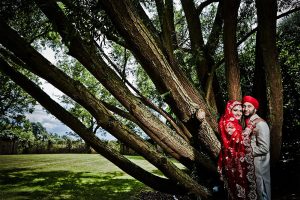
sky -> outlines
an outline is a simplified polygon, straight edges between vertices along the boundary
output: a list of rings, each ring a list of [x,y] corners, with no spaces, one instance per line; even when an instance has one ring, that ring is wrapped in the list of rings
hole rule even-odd
[[[66,132],[70,132],[71,130],[61,122],[52,115],[46,112],[44,108],[40,105],[39,104],[35,107],[35,111],[31,114],[26,115],[29,120],[33,122],[39,122],[46,128],[49,133],[56,133],[60,135],[64,135]],[[59,102],[58,97],[63,94],[57,89],[50,84],[43,80],[42,81],[42,87],[44,91],[45,92],[54,100],[58,102]]]
[[[72,130],[65,125],[51,114],[46,112],[46,111],[42,106],[38,104],[35,108],[35,110],[32,114],[28,114],[26,115],[28,119],[32,122],[40,122],[46,129],[49,133],[56,133],[59,135],[65,135],[66,132],[71,132]],[[41,79],[43,91],[47,93],[52,99],[61,104],[59,100],[59,97],[64,94],[59,90],[46,81],[42,79]],[[55,53],[52,50],[47,48],[41,52],[40,53],[51,62],[54,64],[56,63],[55,57]],[[109,134],[104,135],[106,136],[100,136],[100,138],[107,140],[113,140],[117,139],[115,138]]]

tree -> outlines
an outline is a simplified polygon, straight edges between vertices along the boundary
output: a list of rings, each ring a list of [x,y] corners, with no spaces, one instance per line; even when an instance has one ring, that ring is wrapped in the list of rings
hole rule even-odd
[[[48,132],[47,131],[40,122],[32,122],[31,125],[32,132],[36,139],[37,140],[39,140],[43,142],[47,140],[49,136]]]
[[[267,4],[256,1],[257,15],[247,10],[248,3],[253,7],[253,2],[232,1],[228,4],[211,0],[196,3],[192,0],[181,0],[182,10],[175,9],[173,0],[163,1],[112,0],[108,1],[79,1],[75,3],[68,0],[57,2],[53,0],[35,0],[33,4],[30,0],[24,0],[24,5],[13,1],[5,1],[9,8],[1,7],[0,34],[1,52],[0,69],[27,92],[51,113],[68,126],[97,151],[132,176],[157,190],[172,193],[190,193],[208,200],[212,195],[210,177],[217,177],[216,168],[216,161],[220,148],[217,131],[217,106],[224,103],[223,93],[215,74],[224,61],[227,73],[228,94],[230,98],[240,98],[242,93],[239,79],[238,48],[249,36],[246,31],[252,32],[253,18],[258,19],[257,46],[263,51],[256,51],[262,60],[265,74],[266,87],[260,89],[268,101],[271,129],[274,134],[272,141],[273,157],[277,159],[280,152],[280,143],[273,139],[281,137],[282,115],[282,95],[280,87],[281,78],[276,53],[276,1],[268,1],[272,7]],[[96,120],[97,124],[134,150],[154,165],[164,174],[165,178],[159,177],[140,168],[101,141],[83,122],[54,101],[15,67],[17,65],[48,81],[85,109]],[[113,105],[97,95],[81,80],[72,77],[45,59],[31,43],[40,37],[49,39],[49,34],[54,32],[61,37],[61,41],[68,50],[67,54],[76,59],[95,78],[95,84],[101,84],[118,102],[120,106]],[[135,58],[133,64],[139,65],[143,71],[147,80],[151,80],[160,99],[159,103],[155,102],[148,96],[140,92],[140,88],[136,88],[135,84],[124,75],[128,69],[128,53]],[[134,128],[127,126],[119,117],[132,121],[171,157],[175,158],[186,167],[186,171],[181,170],[175,166],[169,158],[159,152],[150,144],[136,133]],[[108,55],[109,47],[118,46],[124,49],[124,62],[113,54]],[[204,23],[201,15],[211,15],[211,21]],[[23,30],[25,23],[33,28],[31,32]],[[223,38],[224,46],[219,42]],[[234,12],[228,10],[234,7]]]
[[[300,68],[300,55],[299,57],[300,38],[297,33],[299,29],[300,25],[300,17],[299,12],[293,15],[288,17],[281,21],[279,25],[278,32],[278,38],[279,60],[282,67],[283,88],[284,104],[284,117],[283,136],[283,140],[284,144],[282,145],[284,157],[287,158],[293,158],[296,154],[299,148],[299,140],[300,140],[298,132],[299,132],[300,125],[299,121],[300,117],[300,110],[297,105],[299,104],[300,96],[300,85],[298,79]]]
[[[31,113],[34,111],[35,100],[25,92],[22,89],[6,76],[2,74],[0,74],[0,98],[1,102],[0,109],[0,131],[2,131],[23,122],[25,118],[25,114],[26,112]]]

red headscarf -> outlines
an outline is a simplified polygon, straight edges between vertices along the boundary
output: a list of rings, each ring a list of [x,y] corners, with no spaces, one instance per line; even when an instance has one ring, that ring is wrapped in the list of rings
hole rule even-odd
[[[236,106],[240,105],[241,107],[242,103],[239,101],[231,100],[227,102],[227,103],[224,115],[221,118],[219,122],[219,127],[223,143],[224,147],[227,148],[229,144],[229,141],[232,135],[233,138],[237,137],[236,133],[238,132],[242,132],[242,128],[238,121],[234,116],[232,112],[232,109]],[[235,134],[229,135],[227,129],[236,129]]]
[[[219,155],[218,170],[220,174],[224,181],[225,187],[227,188],[230,199],[246,200],[251,199],[257,199],[255,178],[254,171],[254,165],[253,160],[252,149],[250,145],[249,138],[244,138],[242,127],[238,120],[234,116],[232,112],[233,108],[238,105],[242,105],[242,102],[232,100],[227,103],[224,115],[221,118],[219,122],[219,130],[221,134],[221,138],[222,148]]]

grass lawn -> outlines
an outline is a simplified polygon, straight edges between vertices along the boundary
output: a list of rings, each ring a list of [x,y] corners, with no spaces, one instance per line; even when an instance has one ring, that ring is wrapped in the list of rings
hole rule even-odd
[[[146,186],[125,173],[117,167],[101,156],[97,154],[38,154],[34,155],[0,155],[0,200],[19,199],[86,199],[90,200],[97,199],[111,199],[115,200],[134,199],[133,196],[142,190],[149,190]],[[149,171],[158,172],[155,167],[140,157],[130,156],[128,158]]]

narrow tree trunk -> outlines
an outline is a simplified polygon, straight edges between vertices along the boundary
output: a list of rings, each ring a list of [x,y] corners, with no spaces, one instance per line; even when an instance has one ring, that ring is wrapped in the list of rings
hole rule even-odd
[[[176,60],[173,53],[177,43],[176,38],[174,23],[173,0],[161,1],[163,0],[155,0],[156,4],[160,21],[162,36],[162,41],[164,49],[168,58],[171,63],[175,63],[177,61]]]
[[[241,96],[240,75],[240,71],[238,63],[238,57],[236,37],[237,23],[238,9],[240,4],[240,0],[230,0],[223,2],[224,4],[223,14],[224,20],[224,47],[225,67],[227,84],[229,99],[241,100]]]
[[[208,59],[207,54],[204,48],[204,43],[203,38],[202,29],[198,13],[195,7],[194,1],[192,0],[181,0],[181,2],[185,15],[187,22],[189,33],[191,45],[191,49],[193,53],[193,62],[195,63],[197,75],[198,75],[199,82],[199,86],[204,89],[207,78],[209,68],[208,67]]]
[[[223,22],[222,13],[223,7],[222,9],[223,4],[219,2],[216,15],[214,20],[213,25],[206,44],[205,43],[205,48],[209,62],[207,63],[209,64],[208,68],[209,70],[207,78],[205,85],[205,97],[206,101],[214,113],[219,113],[218,106],[217,98],[218,88],[219,90],[219,85],[215,77],[215,73],[217,62],[216,64],[214,58],[216,49],[217,49],[222,31]]]
[[[267,119],[267,112],[268,108],[267,106],[266,81],[266,77],[265,68],[264,68],[262,51],[260,43],[261,39],[260,40],[261,33],[260,35],[260,30],[258,30],[256,35],[256,39],[255,68],[253,84],[253,90],[252,92],[254,97],[258,99],[260,106],[258,113],[263,119]],[[249,95],[251,94],[246,94]]]

